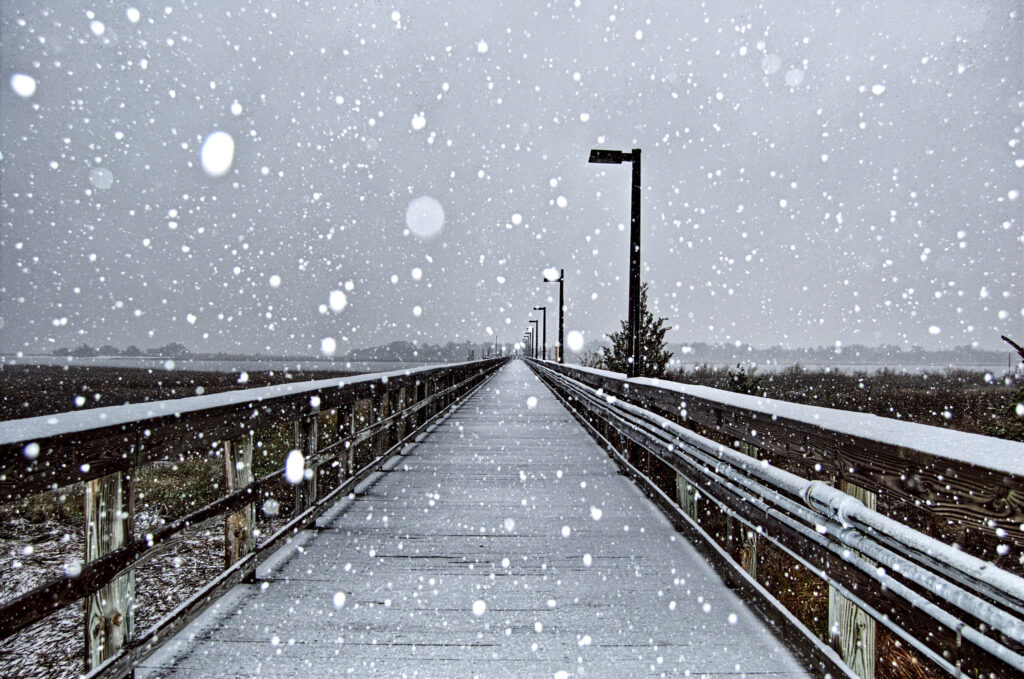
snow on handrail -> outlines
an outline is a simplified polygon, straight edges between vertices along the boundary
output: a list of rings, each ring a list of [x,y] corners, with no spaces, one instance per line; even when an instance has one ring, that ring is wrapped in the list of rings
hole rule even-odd
[[[648,450],[711,496],[732,515],[743,516],[745,507],[758,507],[797,539],[823,545],[903,602],[905,610],[922,612],[949,630],[959,648],[960,638],[1016,671],[1024,670],[1024,658],[1018,649],[1024,644],[1024,579],[865,506],[860,500],[820,481],[806,479],[705,437],[673,421],[564,374],[570,372],[538,361],[536,366],[552,382],[573,395],[573,402],[611,425],[621,435]],[[874,616],[946,670],[958,674],[960,669],[949,661],[938,638],[914,638],[901,628],[894,609],[887,603],[883,609],[859,601]],[[818,575],[856,597],[857,581],[847,582],[841,572],[823,568]],[[774,544],[779,537],[774,530],[762,531],[761,519],[743,519]],[[626,381],[622,375],[590,369],[582,370],[606,379]],[[985,633],[986,626],[1011,640],[1009,644]],[[716,489],[729,490],[722,496]]]
[[[11,420],[0,422],[0,446],[33,441],[51,437],[138,422],[168,416],[182,416],[223,407],[265,402],[277,398],[307,394],[314,396],[322,390],[351,387],[367,383],[386,382],[391,378],[429,373],[458,366],[468,366],[494,359],[485,359],[462,363],[438,364],[414,368],[302,382],[294,382],[222,392],[213,394],[105,407]]]
[[[627,378],[625,374],[576,365],[559,366],[598,377],[658,388],[775,418],[783,418],[896,447],[914,450],[936,457],[945,458],[1010,474],[1024,476],[1024,446],[1019,442],[893,419],[870,414],[799,404],[655,378]]]

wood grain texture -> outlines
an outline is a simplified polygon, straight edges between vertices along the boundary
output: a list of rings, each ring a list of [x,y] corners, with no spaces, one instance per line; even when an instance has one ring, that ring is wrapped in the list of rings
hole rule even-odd
[[[250,552],[256,546],[253,531],[256,525],[255,503],[249,503],[239,510],[228,515],[225,520],[225,567],[229,567]],[[247,486],[254,481],[252,471],[253,435],[251,434],[225,441],[223,449],[225,468],[225,491],[229,494]]]
[[[832,640],[832,644],[848,666],[862,679],[874,679],[876,666],[877,633],[875,620],[834,588],[829,587],[828,627]],[[876,504],[875,494],[845,481],[840,481],[837,485],[838,489],[860,500],[868,509],[874,509]]]
[[[129,570],[86,598],[84,607],[85,631],[85,661],[87,669],[95,667],[114,655],[132,639],[134,628],[134,570]],[[87,482],[85,490],[85,562],[90,562],[125,545],[131,538],[133,525],[132,480],[129,474],[117,473]]]

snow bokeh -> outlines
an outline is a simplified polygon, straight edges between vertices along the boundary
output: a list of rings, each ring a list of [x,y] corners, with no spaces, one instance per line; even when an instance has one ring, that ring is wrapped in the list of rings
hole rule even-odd
[[[329,7],[287,12],[264,0],[238,7],[82,9],[61,3],[43,12],[26,0],[13,0],[0,18],[0,54],[10,95],[0,99],[6,130],[0,145],[4,213],[0,351],[42,352],[80,343],[155,346],[176,340],[195,350],[315,355],[322,337],[337,337],[340,349],[397,341],[488,341],[487,326],[510,343],[533,305],[554,303],[542,268],[566,269],[567,322],[591,341],[614,329],[625,315],[629,167],[587,165],[590,148],[643,149],[643,279],[650,282],[652,308],[672,325],[668,340],[813,346],[843,343],[993,347],[1020,328],[1022,303],[1020,253],[1022,18],[1015,2],[947,3],[923,14],[889,2],[866,5],[777,3],[740,14],[724,4],[616,8],[603,1],[560,6],[532,14],[511,6],[472,11],[473,5],[430,0],[411,7],[345,7],[343,31]],[[344,315],[318,313],[327,296],[346,280],[354,283]],[[288,285],[266,286],[271,274]]]

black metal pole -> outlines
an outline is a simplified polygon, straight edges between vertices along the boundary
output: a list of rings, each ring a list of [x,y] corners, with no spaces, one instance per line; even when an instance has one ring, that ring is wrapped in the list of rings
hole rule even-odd
[[[641,149],[632,149],[631,156],[632,172],[631,219],[630,241],[629,298],[628,320],[631,348],[631,360],[627,374],[629,378],[640,375],[640,335],[639,326],[640,320],[641,268]]]
[[[542,310],[542,315],[541,354],[542,360],[546,360],[546,306],[535,306],[532,310]]]
[[[560,269],[559,286],[559,320],[558,343],[556,359],[560,363],[564,364],[564,312],[565,308],[564,299],[564,269]]]
[[[541,307],[542,313],[542,360],[546,361],[546,306]]]
[[[539,345],[539,321],[535,319],[531,319],[530,323],[534,324],[533,333],[533,356],[535,359],[538,355]]]
[[[545,276],[544,281],[550,283],[559,283],[559,295],[558,336],[555,351],[555,360],[559,363],[564,363],[564,313],[565,309],[564,298],[564,269],[560,269],[559,276],[557,279],[550,280]]]

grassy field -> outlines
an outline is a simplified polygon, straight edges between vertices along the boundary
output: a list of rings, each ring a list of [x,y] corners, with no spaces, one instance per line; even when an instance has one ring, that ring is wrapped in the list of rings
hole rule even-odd
[[[860,412],[974,433],[1024,441],[1024,418],[1017,414],[1015,407],[1024,400],[1024,386],[1019,382],[1007,381],[974,371],[952,370],[936,373],[911,374],[885,370],[869,374],[818,370],[810,371],[797,366],[776,372],[759,374],[754,370],[740,366],[730,369],[700,366],[693,369],[669,372],[666,377],[677,382],[700,385],[797,403]]]
[[[350,372],[310,371],[269,371],[241,373],[226,373],[182,370],[134,369],[88,366],[17,366],[4,366],[0,374],[0,420],[9,420],[98,407],[186,397],[289,382],[325,379],[355,374]]]

